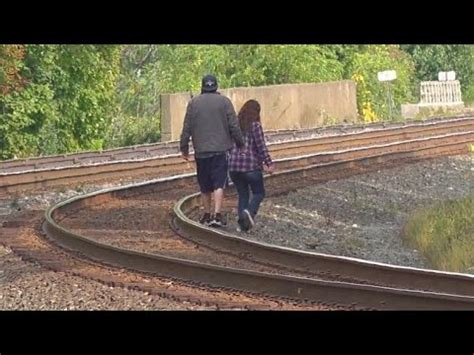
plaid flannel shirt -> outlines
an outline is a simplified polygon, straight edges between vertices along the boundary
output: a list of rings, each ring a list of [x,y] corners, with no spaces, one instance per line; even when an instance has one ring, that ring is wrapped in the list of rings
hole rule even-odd
[[[263,164],[270,166],[272,161],[267,148],[262,127],[259,122],[253,122],[250,132],[244,133],[244,146],[241,148],[237,148],[235,144],[230,153],[229,160],[229,171],[246,172],[261,169]]]

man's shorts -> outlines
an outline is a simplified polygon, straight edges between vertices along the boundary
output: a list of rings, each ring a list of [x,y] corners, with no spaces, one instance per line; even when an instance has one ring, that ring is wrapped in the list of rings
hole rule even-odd
[[[227,155],[225,152],[212,156],[208,158],[197,158],[195,159],[197,167],[197,177],[201,193],[209,193],[219,188],[225,188],[228,182],[228,166]]]

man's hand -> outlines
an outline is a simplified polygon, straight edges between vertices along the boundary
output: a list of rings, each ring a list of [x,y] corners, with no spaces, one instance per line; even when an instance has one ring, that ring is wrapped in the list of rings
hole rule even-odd
[[[189,161],[190,159],[189,153],[185,153],[181,152],[181,156],[184,160]]]

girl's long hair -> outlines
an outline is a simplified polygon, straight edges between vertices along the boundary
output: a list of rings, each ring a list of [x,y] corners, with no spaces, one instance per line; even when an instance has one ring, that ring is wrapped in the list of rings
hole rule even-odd
[[[260,117],[260,112],[261,108],[259,103],[256,100],[252,99],[246,102],[239,111],[238,116],[240,127],[243,133],[250,132],[253,122],[260,122],[261,118]]]

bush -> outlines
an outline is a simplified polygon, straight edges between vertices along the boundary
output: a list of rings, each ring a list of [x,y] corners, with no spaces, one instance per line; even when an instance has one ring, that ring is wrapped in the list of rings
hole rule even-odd
[[[474,194],[457,201],[445,201],[441,202],[429,209],[419,211],[413,214],[405,227],[405,236],[410,244],[418,248],[434,267],[443,270],[458,272],[474,271],[474,219],[472,213],[474,209]]]
[[[350,62],[348,72],[353,80],[357,82],[357,101],[359,113],[366,122],[371,122],[389,118],[389,106],[387,100],[387,85],[378,81],[377,75],[378,71],[395,70],[398,78],[391,83],[391,89],[393,104],[395,111],[395,116],[399,114],[399,108],[402,103],[413,102],[414,98],[413,93],[414,64],[409,55],[400,50],[398,46],[390,45],[371,45],[366,47],[364,51],[354,53]]]
[[[160,139],[160,120],[159,116],[151,117],[139,117],[123,115],[122,116],[118,116],[112,120],[111,126],[107,133],[104,144],[104,148],[108,149],[111,148],[158,142]]]

